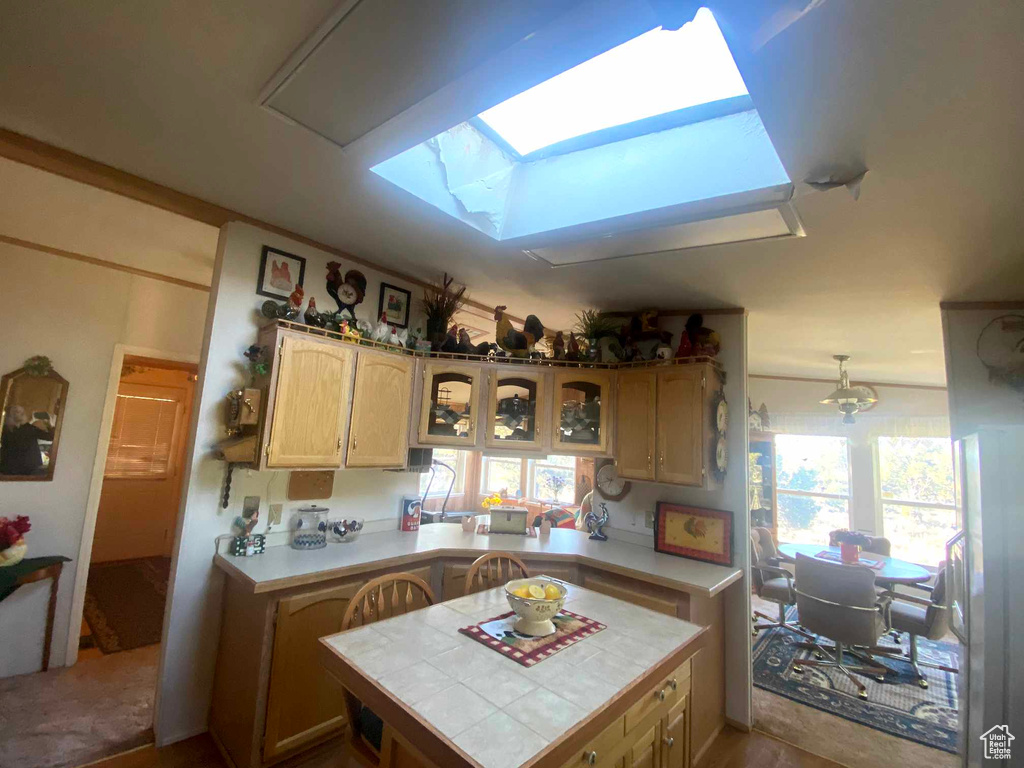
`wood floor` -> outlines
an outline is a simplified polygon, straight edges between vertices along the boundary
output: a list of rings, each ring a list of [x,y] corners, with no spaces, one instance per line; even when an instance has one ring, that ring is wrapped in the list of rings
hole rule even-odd
[[[727,727],[708,750],[697,768],[842,768],[839,764],[811,754],[760,732],[746,733]],[[94,763],[89,764],[89,768],[227,768],[212,739],[206,733],[159,750],[151,746]],[[349,768],[339,743],[325,745],[301,756],[281,763],[279,768]]]

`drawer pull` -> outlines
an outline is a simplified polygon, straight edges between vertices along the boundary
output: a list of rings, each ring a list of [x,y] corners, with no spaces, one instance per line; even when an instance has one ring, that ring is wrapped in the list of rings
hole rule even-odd
[[[666,698],[666,694],[665,689],[662,689],[658,691],[657,696],[658,700],[663,702]]]
[[[677,680],[673,678],[668,684],[670,688],[674,691],[678,691],[678,685]]]
[[[672,737],[668,737],[664,739],[664,743],[667,748],[671,749],[674,745],[674,738]]]
[[[597,751],[590,751],[585,753],[584,754],[584,759],[587,765],[595,765],[597,761]]]

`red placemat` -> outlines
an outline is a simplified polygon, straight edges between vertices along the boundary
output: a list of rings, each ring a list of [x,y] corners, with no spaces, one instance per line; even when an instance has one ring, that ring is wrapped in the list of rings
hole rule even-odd
[[[518,617],[511,611],[473,625],[459,629],[460,633],[464,634],[492,649],[525,666],[532,666],[566,648],[606,628],[605,625],[583,616],[563,609],[552,620],[556,627],[555,633],[544,637],[533,637],[516,632],[512,627]]]
[[[875,570],[880,570],[883,566],[885,562],[870,558],[860,557],[856,563],[846,563],[841,559],[841,555],[835,553],[828,550],[823,550],[814,557],[820,559],[850,565],[864,565]]]

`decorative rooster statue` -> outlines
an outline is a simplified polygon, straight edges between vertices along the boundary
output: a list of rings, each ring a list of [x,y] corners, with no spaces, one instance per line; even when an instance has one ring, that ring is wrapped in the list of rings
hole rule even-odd
[[[496,323],[496,341],[499,347],[509,354],[516,357],[527,357],[533,352],[536,342],[544,337],[544,326],[536,315],[528,315],[525,321],[523,331],[518,331],[504,315],[505,305],[495,306],[494,318]]]

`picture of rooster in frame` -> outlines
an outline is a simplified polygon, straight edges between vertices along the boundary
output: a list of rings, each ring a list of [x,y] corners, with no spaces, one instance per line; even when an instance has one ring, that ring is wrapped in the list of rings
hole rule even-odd
[[[732,512],[706,509],[658,501],[654,524],[656,551],[720,565],[732,565]]]

